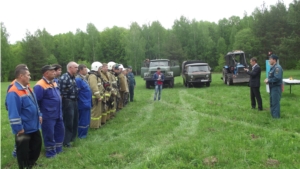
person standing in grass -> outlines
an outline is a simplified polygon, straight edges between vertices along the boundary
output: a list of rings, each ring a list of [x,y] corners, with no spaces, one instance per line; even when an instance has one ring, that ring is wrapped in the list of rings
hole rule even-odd
[[[96,129],[100,128],[101,124],[101,120],[103,111],[102,100],[103,102],[103,92],[104,88],[102,82],[100,78],[100,72],[102,67],[102,63],[96,61],[91,64],[91,70],[89,73],[88,78],[88,82],[92,92],[92,102],[91,117],[90,128]]]
[[[262,111],[263,107],[262,106],[262,100],[260,92],[260,86],[261,70],[260,66],[257,63],[257,59],[254,57],[250,59],[250,63],[252,66],[252,71],[249,71],[249,69],[245,69],[246,72],[247,70],[247,74],[250,75],[249,88],[250,86],[250,94],[252,110],[256,108],[256,100],[258,105],[258,110],[261,111]]]
[[[76,62],[69,62],[67,65],[67,72],[62,75],[59,80],[60,84],[59,86],[60,88],[62,99],[62,105],[63,117],[65,129],[65,134],[64,141],[63,145],[66,147],[71,147],[71,142],[74,141],[77,136],[78,126],[78,105],[77,103],[78,91],[75,79],[75,75],[76,75],[78,70],[78,66]]]
[[[125,95],[127,87],[126,86],[126,78],[125,78],[123,70],[125,68],[121,65],[116,67],[117,68],[121,71],[120,72],[118,75],[119,85],[120,99],[118,105],[118,109],[121,110],[123,108],[124,104]]]
[[[86,138],[87,136],[88,131],[90,122],[91,115],[92,99],[92,93],[90,88],[86,77],[88,73],[87,68],[85,65],[81,64],[78,67],[78,72],[75,80],[78,88],[78,108],[79,116],[78,133],[78,137],[81,138]]]
[[[270,92],[270,100],[271,114],[273,118],[280,118],[280,102],[282,90],[282,81],[283,71],[281,66],[277,63],[279,57],[273,54],[269,57],[269,62],[271,66],[271,68],[268,74],[268,78],[267,78],[263,81],[267,84],[269,84]]]
[[[164,80],[164,76],[162,72],[161,74],[160,67],[159,68],[158,66],[157,71],[158,72],[154,73],[153,78],[155,82],[155,88],[154,101],[156,100],[157,96],[158,93],[158,100],[162,99],[161,98],[161,93]]]
[[[133,102],[134,94],[134,89],[136,84],[134,74],[132,72],[132,68],[130,65],[127,70],[128,70],[128,74],[127,75],[129,82],[129,88],[130,102]]]
[[[46,151],[46,158],[53,158],[58,154],[62,152],[62,147],[64,138],[65,130],[62,114],[62,102],[59,89],[56,82],[54,81],[55,75],[55,67],[49,66],[51,65],[47,65],[42,67],[42,72],[43,76],[41,80],[38,81],[34,87],[34,92],[36,95],[38,104],[41,112],[42,112],[43,116],[42,131],[43,139]]]
[[[20,169],[27,168],[31,168],[35,166],[40,154],[42,145],[42,141],[41,134],[39,130],[42,123],[42,115],[39,108],[35,94],[32,90],[28,85],[31,78],[28,68],[23,66],[24,67],[17,67],[15,70],[15,76],[16,80],[13,84],[8,91],[6,98],[7,102],[8,114],[9,120],[12,130],[12,131],[15,136],[16,153],[17,157],[18,165]]]
[[[17,65],[15,69],[18,69],[23,68],[28,69],[27,65],[25,64],[21,64]],[[8,87],[6,92],[10,91],[9,90],[13,85],[16,81],[16,79],[14,79],[10,84]],[[17,157],[16,152],[16,146],[15,144],[12,154],[12,155],[15,159]],[[7,100],[5,100],[5,106],[7,111],[8,111],[7,102]],[[30,84],[27,85],[30,86]]]

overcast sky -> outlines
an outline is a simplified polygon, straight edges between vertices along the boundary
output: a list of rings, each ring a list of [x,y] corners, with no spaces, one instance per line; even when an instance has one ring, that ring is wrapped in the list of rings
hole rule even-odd
[[[33,33],[38,29],[45,29],[52,35],[69,32],[70,31],[75,32],[77,28],[85,31],[87,23],[93,23],[100,32],[106,28],[116,26],[128,28],[131,23],[135,21],[141,25],[147,23],[158,20],[166,29],[171,28],[175,20],[180,18],[182,15],[191,20],[193,19],[213,22],[217,23],[219,19],[228,18],[234,15],[243,17],[245,10],[250,16],[256,7],[260,7],[264,1],[267,6],[275,5],[278,0],[152,0],[87,0],[83,1],[75,0],[70,1],[65,0],[1,0],[0,21],[3,22],[7,30],[10,35],[9,39],[10,43],[14,43],[25,37],[26,29]],[[286,6],[294,0],[284,0]]]

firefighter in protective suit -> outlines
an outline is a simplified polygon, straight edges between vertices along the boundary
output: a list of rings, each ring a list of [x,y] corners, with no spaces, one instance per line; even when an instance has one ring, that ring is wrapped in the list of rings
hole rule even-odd
[[[112,86],[111,94],[111,98],[113,101],[112,109],[110,111],[110,118],[112,118],[116,115],[117,103],[118,88],[117,81],[116,73],[113,71],[115,70],[113,70],[116,64],[115,62],[109,62],[108,65],[109,78],[110,78]]]
[[[124,104],[124,98],[126,91],[127,87],[126,89],[126,80],[124,74],[122,72],[124,68],[123,65],[121,65],[119,66],[120,72],[118,76],[119,82],[119,83],[120,101],[119,99],[118,109],[121,110],[123,108]]]
[[[101,123],[104,124],[110,119],[110,110],[112,109],[112,105],[114,104],[111,98],[111,81],[109,77],[108,67],[106,63],[103,63],[101,70],[101,74],[100,74],[103,85],[105,90],[104,91],[104,97],[102,102],[103,106],[103,111],[102,116]]]
[[[92,91],[92,104],[93,106],[91,110],[91,117],[90,128],[98,129],[101,125],[101,121],[103,108],[103,103],[102,105],[104,86],[103,88],[102,82],[100,77],[100,73],[102,65],[102,63],[98,62],[93,62],[91,66],[91,71],[89,72],[89,76],[87,77],[89,85]]]

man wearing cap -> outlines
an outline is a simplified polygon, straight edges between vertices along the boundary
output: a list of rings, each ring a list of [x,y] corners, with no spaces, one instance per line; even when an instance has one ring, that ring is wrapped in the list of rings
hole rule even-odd
[[[42,129],[42,133],[45,147],[46,151],[46,158],[50,158],[54,157],[62,151],[62,147],[64,138],[64,129],[65,131],[62,115],[62,102],[59,89],[56,82],[54,81],[55,75],[55,67],[49,66],[51,65],[47,65],[42,67],[42,72],[43,76],[42,79],[38,81],[34,87],[34,92],[36,95],[38,104],[43,117]]]
[[[60,81],[60,86],[59,84],[62,99],[63,121],[64,121],[65,131],[65,135],[63,145],[66,147],[71,147],[71,142],[74,141],[77,136],[78,126],[78,107],[77,100],[78,94],[77,87],[75,79],[75,75],[77,74],[78,67],[77,63],[72,61],[67,64],[67,72],[63,74],[60,78],[59,83]]]
[[[86,77],[88,73],[87,68],[85,65],[81,64],[78,67],[78,72],[75,80],[78,88],[78,108],[79,116],[78,133],[78,137],[81,138],[86,138],[88,133],[88,130],[90,122],[91,114],[92,100],[92,93],[87,80]]]
[[[154,73],[153,78],[155,82],[155,90],[154,101],[155,101],[157,97],[157,92],[158,94],[158,100],[162,99],[161,98],[161,93],[164,79],[164,75],[165,74],[161,73],[160,68],[159,66],[157,69],[157,71],[158,72]]]
[[[129,83],[129,90],[130,98],[130,102],[133,102],[134,94],[134,89],[136,84],[134,74],[132,72],[132,68],[130,65],[127,70],[128,70],[127,79],[128,77]]]
[[[278,58],[276,55],[272,54],[269,59],[269,62],[271,66],[271,68],[268,74],[268,78],[267,78],[263,81],[267,84],[269,84],[270,92],[270,100],[271,114],[273,118],[280,118],[280,102],[282,90],[282,80],[283,72],[282,67],[276,62],[278,62]]]
[[[41,135],[39,129],[42,122],[42,115],[40,112],[35,94],[32,90],[28,85],[31,78],[29,70],[26,66],[20,66],[15,68],[15,81],[9,89],[6,96],[8,113],[8,116],[12,131],[15,136],[16,154],[19,168],[31,168],[35,165],[37,160],[39,157],[42,145],[42,140]]]

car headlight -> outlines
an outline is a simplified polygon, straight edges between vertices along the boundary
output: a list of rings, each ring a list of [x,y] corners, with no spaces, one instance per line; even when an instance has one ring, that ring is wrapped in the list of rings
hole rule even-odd
[[[191,75],[191,78],[193,78],[193,75]]]
[[[208,78],[209,76],[207,73],[206,77]]]

